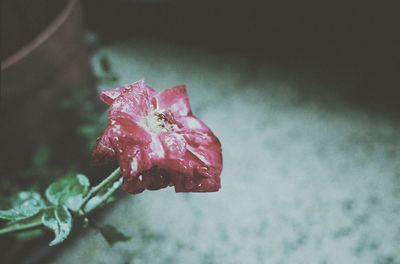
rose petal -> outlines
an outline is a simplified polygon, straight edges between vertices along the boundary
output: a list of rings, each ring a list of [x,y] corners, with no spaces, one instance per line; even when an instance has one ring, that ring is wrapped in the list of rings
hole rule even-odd
[[[182,85],[171,88],[167,89],[155,95],[154,97],[156,100],[157,108],[165,110],[166,109],[170,110],[175,116],[185,116],[191,114],[191,108],[186,90],[186,86]]]
[[[123,113],[122,113],[109,120],[109,125],[104,132],[102,136],[98,138],[97,143],[92,153],[92,157],[95,162],[103,162],[109,159],[112,159],[124,151],[128,146],[143,145],[147,145],[152,141],[151,136],[149,133],[131,119],[130,117]]]
[[[115,153],[114,149],[113,149],[109,139],[110,139],[109,132],[109,128],[107,128],[104,132],[97,140],[97,141],[96,145],[92,153],[92,158],[94,162],[99,163],[105,162],[114,158],[115,157]]]
[[[176,121],[177,122],[180,129],[180,131],[188,132],[193,131],[207,133],[211,131],[206,124],[196,117],[192,115],[188,115],[188,116],[175,117]]]
[[[168,164],[168,168],[174,176],[170,178],[175,188],[175,192],[212,192],[220,190],[220,180],[219,176],[222,168],[217,168],[205,166],[197,157],[190,152],[187,152],[184,159],[179,162],[175,161]]]
[[[122,168],[123,180],[123,189],[130,193],[137,193],[141,192],[148,187],[152,181],[150,177],[144,177],[143,172],[151,169],[152,165],[149,159],[145,148],[140,148],[139,146],[135,146],[122,152],[119,158],[119,163]]]
[[[204,178],[199,175],[190,176],[183,174],[177,174],[175,173],[171,180],[173,183],[176,192],[215,192],[219,190],[221,186],[220,183],[220,178],[218,177],[208,178]]]
[[[171,159],[182,159],[186,151],[186,141],[182,135],[171,133],[163,132],[165,133],[160,133],[159,137],[162,144],[166,153],[166,158]]]
[[[121,95],[126,92],[126,88],[123,86],[104,91],[100,93],[100,99],[108,105],[111,105],[115,100],[117,98]]]
[[[140,81],[114,89],[112,89],[116,91],[111,93],[113,95],[108,94],[107,97],[105,92],[102,93],[102,97],[105,102],[109,102],[112,101],[109,111],[109,117],[123,113],[130,115],[134,120],[139,121],[149,113],[150,107],[150,94],[154,93],[151,87],[146,86],[143,80]],[[117,93],[121,93],[119,96],[115,97]],[[115,96],[114,100],[111,96]]]
[[[144,83],[144,79],[142,79],[132,84],[129,84],[118,87],[103,91],[100,94],[100,99],[108,105],[111,105],[115,100],[117,98],[122,95],[123,95],[128,92],[132,89],[136,87],[142,87],[144,86],[150,96],[156,93],[156,91],[151,87]]]
[[[151,182],[150,183],[147,187],[147,189],[152,190],[156,190],[167,187],[168,186],[171,184],[168,173],[164,170],[158,168],[154,168],[144,173],[145,177],[147,177],[151,178]]]
[[[113,147],[117,149],[121,149],[131,145],[140,144],[142,145],[150,143],[152,139],[151,134],[147,131],[138,123],[133,120],[128,114],[123,113],[119,113],[110,118],[109,131],[109,136],[114,143]]]

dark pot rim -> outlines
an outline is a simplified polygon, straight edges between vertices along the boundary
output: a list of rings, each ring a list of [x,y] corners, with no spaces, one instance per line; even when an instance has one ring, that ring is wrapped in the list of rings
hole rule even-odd
[[[26,44],[19,50],[6,58],[1,62],[1,71],[5,70],[11,67],[21,61],[32,52],[39,47],[49,39],[65,22],[71,13],[78,0],[66,0],[66,4],[63,8],[60,14],[46,27],[32,40]]]

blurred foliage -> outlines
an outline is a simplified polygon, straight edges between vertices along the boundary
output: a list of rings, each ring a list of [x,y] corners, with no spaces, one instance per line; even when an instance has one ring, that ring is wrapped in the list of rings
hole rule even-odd
[[[54,111],[43,117],[45,126],[49,125],[55,131],[54,136],[46,138],[32,147],[33,153],[28,151],[24,159],[17,159],[14,165],[0,158],[0,234],[6,234],[8,229],[21,229],[13,236],[1,236],[0,244],[4,252],[3,257],[12,263],[16,260],[28,257],[34,251],[41,248],[43,244],[39,242],[38,238],[50,241],[51,237],[49,230],[54,234],[54,238],[49,245],[57,245],[66,239],[69,235],[73,225],[87,227],[87,216],[91,211],[115,200],[114,193],[121,186],[117,184],[108,185],[93,197],[89,201],[84,207],[84,216],[78,210],[91,187],[88,178],[80,173],[89,175],[94,186],[111,169],[117,164],[111,164],[99,167],[91,165],[91,152],[96,142],[97,137],[100,136],[106,126],[107,116],[106,108],[97,97],[98,91],[92,87],[72,87],[69,93],[62,98]],[[113,87],[118,86],[119,76],[114,72],[112,63],[106,54],[96,54],[97,59],[92,60],[93,70],[99,88]],[[110,245],[118,241],[123,241],[130,239],[113,227],[108,225],[96,228],[105,238]],[[86,43],[91,52],[95,51],[102,45],[96,34],[91,34],[93,43]]]
[[[78,135],[84,139],[85,143],[84,150],[88,153],[94,146],[97,138],[102,132],[102,131],[106,125],[106,111],[98,110],[96,102],[92,100],[92,95],[88,89],[82,89],[78,91],[75,91],[70,97],[63,101],[60,105],[61,108],[67,110],[78,110],[78,123],[76,131]]]
[[[48,146],[42,145],[37,151],[33,157],[32,160],[32,165],[36,168],[41,168],[45,166],[49,160],[51,152]]]
[[[15,171],[10,171],[9,174],[1,178],[0,191],[0,208],[4,208],[9,202],[9,197],[11,197],[17,192],[26,186],[21,185],[21,183],[32,183],[28,188],[32,191],[37,191],[41,189],[53,179],[59,177],[70,174],[75,172],[76,170],[72,163],[69,169],[60,168],[55,166],[51,166],[49,163],[52,153],[51,146],[45,145],[41,145],[32,157],[30,166],[23,168],[16,168]]]
[[[92,223],[92,227],[99,231],[101,235],[102,235],[109,245],[113,245],[117,242],[121,242],[126,241],[131,239],[131,237],[127,236],[116,229],[117,228],[113,226],[108,224],[104,225],[99,225]]]
[[[69,134],[68,143],[61,144],[57,141],[58,146],[52,145],[51,142],[41,143],[31,158],[30,164],[24,167],[16,168],[4,175],[0,179],[0,208],[4,208],[9,202],[9,198],[15,193],[19,191],[23,188],[37,191],[42,190],[55,178],[74,175],[79,171],[85,171],[90,162],[91,151],[96,144],[96,140],[106,126],[107,118],[107,112],[98,99],[92,89],[76,88],[63,100],[59,103],[59,111],[68,117],[71,116],[75,120],[74,127],[71,131],[75,134]],[[116,86],[119,79],[113,68],[109,58],[105,55],[100,55],[99,60],[94,61],[98,65],[96,75],[97,81],[100,86],[106,85],[111,87]],[[60,150],[59,145],[67,145],[70,144],[69,149],[73,148],[72,152],[63,153],[63,149]],[[64,122],[63,118],[60,118],[60,122]]]
[[[105,84],[115,85],[116,83],[119,79],[118,75],[113,71],[111,62],[109,58],[106,54],[101,54],[99,60],[99,67],[101,72],[99,76],[98,77],[99,81],[103,82]]]
[[[42,142],[36,149],[28,165],[16,168],[0,178],[0,209],[11,208],[7,210],[0,210],[0,225],[2,229],[31,226],[35,229],[29,228],[18,233],[15,239],[22,240],[29,240],[43,235],[46,228],[52,230],[55,236],[50,245],[55,245],[65,240],[72,228],[73,215],[77,215],[84,197],[88,193],[90,186],[88,178],[80,173],[89,167],[91,151],[96,143],[97,138],[106,126],[107,118],[107,112],[105,107],[101,107],[101,102],[97,99],[92,89],[76,88],[64,99],[59,103],[58,110],[62,115],[58,122],[65,122],[64,118],[70,118],[74,120],[72,127],[65,142]],[[117,75],[113,70],[111,62],[106,55],[101,55],[99,59],[94,62],[98,64],[96,73],[99,86],[116,86],[119,79]],[[129,239],[111,225],[101,226],[94,226],[110,244]],[[100,205],[111,202],[114,198],[110,195],[115,191],[111,188],[105,188],[89,201],[85,208],[88,212]],[[70,144],[63,154],[60,145]],[[59,159],[66,159],[59,163]],[[20,191],[27,188],[29,191]],[[44,193],[43,197],[40,193]]]
[[[61,114],[57,120],[65,125],[65,118],[72,120],[73,127],[66,133],[68,137],[65,142],[43,142],[38,145],[27,166],[21,166],[11,170],[0,178],[0,209],[9,208],[5,210],[0,210],[0,232],[6,232],[11,229],[16,229],[20,230],[15,237],[19,241],[31,240],[46,234],[45,229],[51,230],[54,234],[54,238],[49,245],[56,245],[64,241],[70,235],[75,217],[80,218],[78,210],[82,204],[84,196],[88,193],[90,186],[88,178],[78,172],[85,171],[90,162],[90,153],[95,144],[98,137],[106,126],[107,119],[106,107],[101,107],[101,102],[97,99],[92,89],[76,88],[64,99],[60,103],[57,110],[57,114]],[[98,65],[96,73],[99,86],[107,86],[112,87],[117,86],[118,76],[113,70],[111,62],[106,55],[100,55],[99,59],[94,62]],[[125,241],[131,238],[118,231],[113,225],[89,225],[100,233],[111,246],[118,241]],[[115,200],[112,195],[116,188],[112,185],[102,190],[88,202],[84,208],[85,212],[89,212],[96,208]],[[66,159],[61,162],[57,162],[61,159]],[[27,188],[29,191],[20,191]]]

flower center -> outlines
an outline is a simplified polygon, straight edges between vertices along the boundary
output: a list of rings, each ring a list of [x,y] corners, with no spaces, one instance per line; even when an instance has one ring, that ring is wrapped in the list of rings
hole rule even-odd
[[[151,112],[150,112],[148,116],[146,118],[146,124],[149,130],[154,133],[167,132],[171,132],[175,130],[177,126],[174,124],[172,115],[171,114],[162,112],[155,110]]]

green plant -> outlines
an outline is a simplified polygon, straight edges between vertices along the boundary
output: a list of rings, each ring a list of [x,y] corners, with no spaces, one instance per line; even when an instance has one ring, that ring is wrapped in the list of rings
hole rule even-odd
[[[18,192],[11,200],[11,208],[7,210],[0,210],[0,219],[7,221],[4,227],[0,229],[0,235],[40,228],[46,228],[50,229],[54,232],[55,236],[54,240],[50,243],[51,246],[61,243],[67,238],[71,231],[73,224],[74,218],[83,220],[83,222],[88,222],[88,216],[91,212],[109,202],[112,201],[112,196],[117,189],[123,184],[119,167],[112,173],[97,185],[92,187],[88,179],[85,175],[80,174],[60,178],[46,188],[44,195],[34,191],[28,191]],[[102,232],[109,242],[112,233],[119,234],[116,230],[109,229]],[[120,237],[122,241],[127,237]]]

